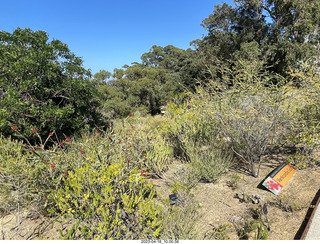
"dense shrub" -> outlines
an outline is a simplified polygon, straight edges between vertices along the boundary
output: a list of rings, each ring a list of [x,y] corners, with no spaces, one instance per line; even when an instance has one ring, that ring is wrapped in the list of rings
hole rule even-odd
[[[32,198],[30,197],[32,191],[29,184],[28,185],[30,171],[34,171],[32,163],[28,162],[28,157],[30,157],[31,153],[24,154],[23,151],[24,145],[15,141],[11,140],[11,138],[5,138],[0,135],[0,214],[7,214],[12,211],[16,209],[26,207],[29,203],[28,199]]]
[[[161,229],[161,220],[159,216],[161,208],[156,205],[154,200],[155,194],[152,184],[147,184],[141,171],[137,169],[129,169],[127,160],[114,161],[111,165],[98,166],[88,162],[79,168],[72,171],[68,171],[68,177],[64,181],[64,186],[58,189],[52,195],[62,215],[66,218],[79,223],[78,228],[73,227],[72,232],[68,229],[61,233],[63,238],[68,239],[153,239],[159,236]]]
[[[35,133],[38,140],[36,146],[30,143],[24,144],[1,137],[0,158],[1,177],[0,181],[1,195],[1,213],[5,215],[15,210],[22,209],[47,215],[45,210],[49,210],[50,217],[57,218],[65,224],[70,221],[75,224],[60,231],[61,237],[65,239],[153,239],[158,238],[162,232],[164,215],[161,206],[156,201],[156,192],[152,183],[146,182],[146,177],[153,175],[151,166],[154,153],[149,154],[147,150],[153,150],[148,139],[149,131],[139,131],[133,125],[127,129],[120,129],[114,132],[112,128],[104,130],[98,128],[91,133],[83,134],[82,138],[75,139],[67,136],[60,138],[55,132],[51,132],[44,140],[36,130]],[[52,146],[46,150],[46,144],[51,142]]]
[[[62,151],[58,153],[58,146],[49,151],[44,151],[41,147],[24,144],[21,142],[0,136],[0,179],[1,213],[8,213],[16,210],[29,209],[31,215],[38,214],[40,213],[46,215],[45,209],[53,204],[47,198],[48,194],[60,184],[65,172],[68,168],[68,161],[71,159],[66,155],[62,161],[61,157],[64,153]]]
[[[261,89],[261,91],[246,91],[243,95],[234,90],[231,94],[227,94],[219,101],[216,116],[220,124],[221,134],[223,137],[231,147],[232,151],[242,160],[247,164],[252,175],[256,177],[258,176],[262,157],[266,155],[266,150],[274,143],[278,143],[281,138],[287,131],[290,127],[290,121],[285,112],[282,101],[283,97],[281,93]]]
[[[311,166],[319,165],[319,160],[317,157],[317,152],[320,147],[320,126],[319,122],[320,110],[320,80],[319,71],[316,65],[314,64],[315,60],[310,59],[310,62],[301,63],[301,68],[291,72],[293,87],[297,82],[300,86],[292,91],[293,94],[291,102],[295,104],[293,111],[294,115],[292,116],[293,124],[291,132],[287,137],[288,145],[292,150],[293,154],[288,155],[288,160],[297,167],[302,169]]]
[[[285,139],[297,119],[293,116],[298,108],[291,102],[294,95],[290,94],[290,87],[267,86],[272,79],[282,81],[282,77],[270,74],[266,77],[260,74],[255,74],[253,68],[246,70],[241,66],[237,69],[229,72],[229,76],[224,77],[223,81],[208,83],[197,88],[197,93],[191,95],[188,101],[181,105],[169,104],[169,114],[176,118],[176,129],[172,129],[171,139],[176,155],[188,161],[199,162],[197,168],[204,173],[210,168],[215,168],[218,176],[219,167],[213,166],[215,161],[222,167],[228,168],[229,155],[233,154],[241,161],[247,165],[248,169],[256,178],[259,174],[259,170],[262,158],[267,155],[273,146],[285,143]],[[221,155],[221,149],[226,152],[226,156]],[[232,78],[233,86],[228,88]],[[210,147],[209,151],[201,149]],[[209,159],[214,158],[218,160]]]
[[[141,154],[143,159],[138,161],[139,167],[142,169],[147,171],[149,176],[161,178],[172,162],[173,156],[173,150],[170,144],[168,144],[167,134],[170,126],[173,122],[169,118],[160,116],[150,116],[141,117],[140,112],[133,113],[130,113],[128,119],[116,121],[118,126],[115,126],[115,130],[122,134],[127,139],[123,145],[133,145],[128,149],[132,155]]]
[[[69,50],[67,45],[57,40],[50,41],[46,32],[42,31],[33,31],[29,29],[22,29],[18,28],[12,33],[1,31],[0,36],[0,133],[7,136],[13,134],[10,126],[14,126],[29,139],[36,139],[32,131],[36,128],[43,137],[48,135],[51,131],[55,130],[61,135],[64,133],[70,135],[87,127],[92,127],[101,122],[101,117],[97,110],[99,106],[97,98],[96,83],[90,79],[91,75],[89,71],[83,68],[81,58],[77,57]]]
[[[171,103],[168,110],[169,116],[173,116],[174,123],[170,128],[168,135],[176,157],[190,164],[189,174],[192,174],[193,181],[197,178],[198,181],[209,182],[214,182],[233,164],[233,156],[226,150],[227,146],[218,140],[217,122],[216,118],[212,116],[212,111],[208,110],[209,97],[203,97],[204,93],[195,95],[185,104],[178,105]]]

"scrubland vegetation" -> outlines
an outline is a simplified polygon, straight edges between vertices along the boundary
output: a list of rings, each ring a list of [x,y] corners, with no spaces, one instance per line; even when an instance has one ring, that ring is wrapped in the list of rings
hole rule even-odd
[[[82,60],[71,53],[66,45],[57,40],[49,41],[46,32],[18,29],[11,33],[0,31],[0,217],[27,209],[32,217],[41,215],[67,224],[67,228],[60,230],[60,239],[228,239],[227,226],[221,226],[205,236],[200,236],[194,227],[201,217],[198,213],[199,205],[192,191],[200,182],[215,184],[230,168],[243,167],[254,177],[258,176],[261,163],[265,157],[276,154],[282,154],[286,160],[301,170],[306,168],[319,166],[319,160],[315,155],[319,142],[320,91],[319,54],[319,3],[315,1],[236,1],[239,5],[233,8],[225,4],[216,6],[213,14],[204,20],[202,24],[209,32],[202,40],[194,40],[195,49],[184,50],[171,46],[163,47],[153,46],[149,53],[141,55],[142,62],[114,70],[113,74],[103,70],[93,76],[82,67]],[[153,180],[162,179],[167,170],[177,165],[182,166],[171,188],[178,199],[174,204],[157,193]],[[258,221],[247,227],[257,229],[256,239],[267,239],[267,229]],[[166,106],[165,114],[160,115],[161,106]],[[270,21],[266,19],[265,13],[269,13]]]

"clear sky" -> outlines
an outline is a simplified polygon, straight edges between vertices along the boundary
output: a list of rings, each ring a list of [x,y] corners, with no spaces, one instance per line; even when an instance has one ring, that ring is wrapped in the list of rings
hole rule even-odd
[[[86,0],[1,0],[0,30],[11,32],[18,27],[23,28],[30,28],[35,31],[42,30],[48,33],[50,39],[55,38],[67,44],[72,52],[83,58],[85,67],[91,70],[93,74],[102,69],[112,72],[114,68],[121,68],[125,63],[129,65],[133,62],[141,62],[140,58],[143,53],[148,52],[153,45],[165,46],[170,45],[185,49],[189,48],[191,41],[202,37],[206,32],[200,25],[203,19],[213,12],[214,5],[226,2],[233,5],[233,0]]]

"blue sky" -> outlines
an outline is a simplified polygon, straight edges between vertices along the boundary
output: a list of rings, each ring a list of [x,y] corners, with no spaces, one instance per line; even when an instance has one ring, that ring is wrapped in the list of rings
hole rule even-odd
[[[17,27],[24,28],[28,27],[34,30],[42,30],[47,32],[50,38],[55,38],[67,44],[72,52],[83,58],[85,67],[91,70],[93,74],[102,69],[112,72],[114,68],[121,68],[125,63],[129,65],[133,62],[139,62],[142,54],[149,51],[153,44],[162,46],[171,45],[185,49],[189,48],[190,41],[200,38],[207,32],[200,26],[203,19],[213,12],[214,5],[226,2],[233,5],[233,0],[92,0],[88,1],[74,0],[1,0],[0,30],[11,32]]]

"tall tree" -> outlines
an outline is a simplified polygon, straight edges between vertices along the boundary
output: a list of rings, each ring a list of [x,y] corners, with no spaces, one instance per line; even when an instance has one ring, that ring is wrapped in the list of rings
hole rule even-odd
[[[296,66],[302,61],[310,57],[315,55],[319,46],[320,4],[319,0],[309,0],[305,1],[295,0],[235,0],[235,8],[225,3],[221,5],[216,5],[213,13],[203,20],[202,25],[209,33],[201,40],[194,41],[200,58],[201,56],[204,64],[209,66],[216,62],[236,60],[239,56],[245,57],[241,53],[245,46],[256,46],[256,58],[267,64],[264,66],[272,66],[271,70],[285,76],[290,66]]]
[[[107,79],[108,79],[113,75],[108,71],[104,70],[100,70],[100,71],[94,74],[94,78],[99,82],[102,83],[107,81]]]

